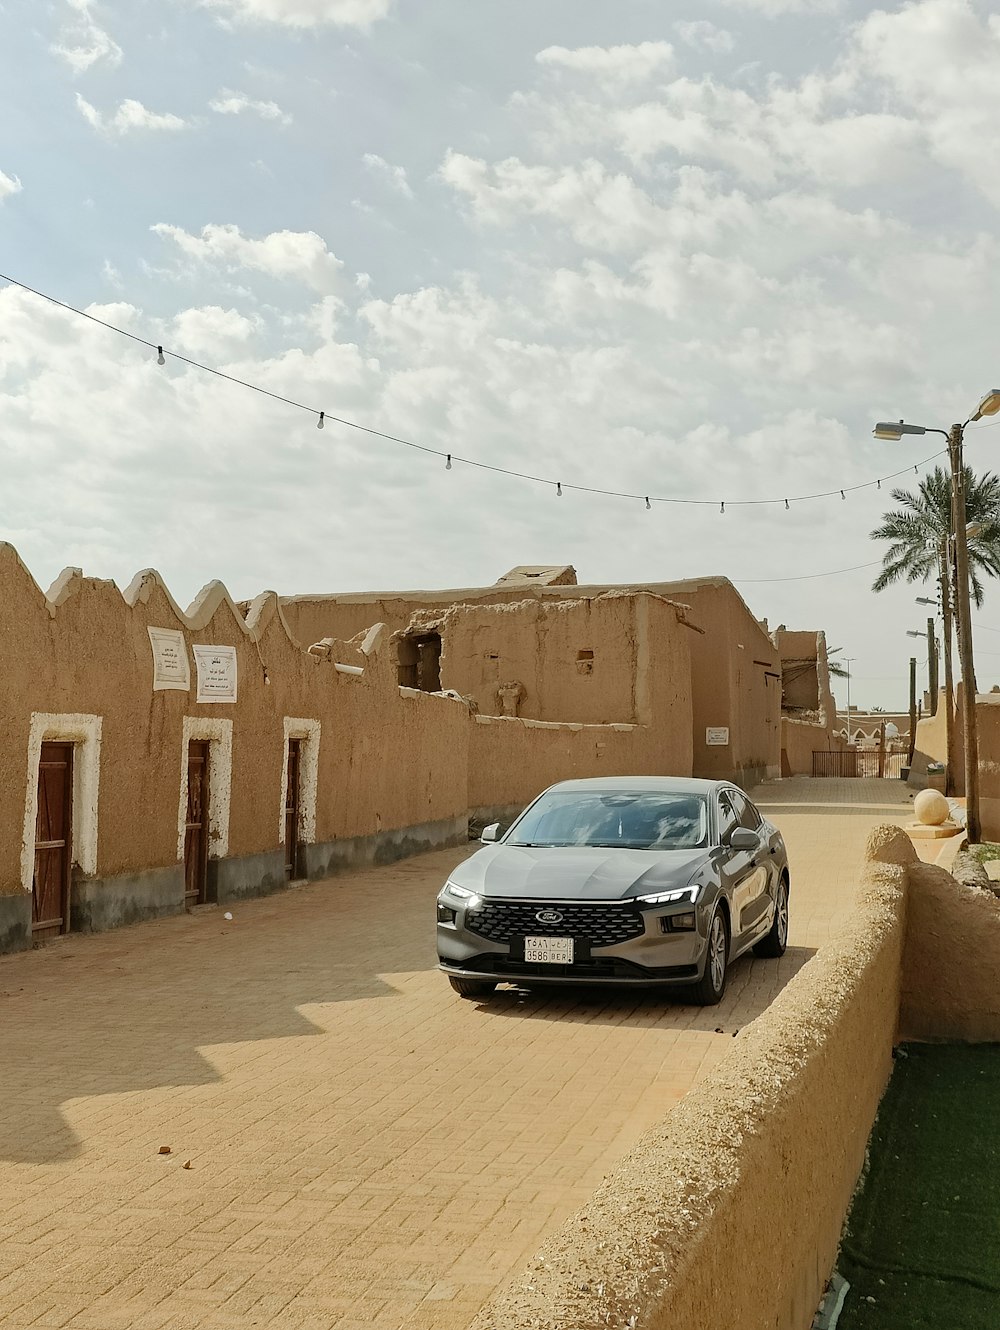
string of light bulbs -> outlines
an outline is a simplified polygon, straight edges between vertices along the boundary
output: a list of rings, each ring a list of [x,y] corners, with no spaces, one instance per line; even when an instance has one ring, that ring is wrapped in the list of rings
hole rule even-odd
[[[308,405],[174,351],[76,307],[1,272],[1,280],[74,315],[87,320],[156,352],[156,364],[165,366],[168,358],[309,414],[316,420],[316,428],[323,430],[328,421],[365,434],[445,460],[445,469],[451,471],[456,464],[554,488],[557,498],[569,491],[641,502],[648,511],[656,504],[718,507],[720,514],[725,514],[727,507],[783,506],[787,512],[793,503],[809,502],[838,496],[846,502],[847,494],[873,488],[881,490],[882,484],[912,472],[919,476],[919,469],[948,452],[943,449],[916,463],[870,481],[815,493],[776,498],[725,500],[669,496],[620,491],[556,480],[500,466],[420,443]],[[793,578],[752,580],[800,580]]]

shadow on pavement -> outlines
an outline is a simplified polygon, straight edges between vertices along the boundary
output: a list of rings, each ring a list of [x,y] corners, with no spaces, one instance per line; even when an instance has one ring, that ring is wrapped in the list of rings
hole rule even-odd
[[[299,1008],[400,995],[378,975],[433,969],[433,917],[425,875],[416,859],[409,874],[398,866],[294,889],[278,896],[230,906],[233,922],[215,907],[91,937],[72,935],[32,952],[0,959],[0,1083],[4,1107],[0,1119],[0,1160],[39,1163],[70,1159],[80,1153],[82,1143],[59,1109],[66,1101],[220,1082],[223,1077],[202,1050],[214,1046],[324,1034]],[[373,921],[372,901],[378,901],[382,873],[391,873],[391,928],[383,902],[381,927]]]
[[[716,1031],[717,1027],[730,1034],[746,1025],[767,1008],[781,990],[817,951],[813,947],[789,947],[780,960],[763,960],[746,955],[731,966],[726,993],[720,1004],[708,1007],[692,1006],[682,988],[638,990],[621,987],[542,985],[498,989],[495,995],[479,1005],[485,1014],[517,1019],[580,1022],[589,1024],[674,1026],[680,1030]]]

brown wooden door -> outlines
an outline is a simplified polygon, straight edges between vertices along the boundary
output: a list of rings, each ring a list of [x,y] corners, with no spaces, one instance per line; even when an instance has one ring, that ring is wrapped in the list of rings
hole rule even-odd
[[[285,808],[285,879],[293,879],[297,876],[298,862],[298,850],[301,740],[291,738],[288,743],[287,764],[287,782]]]
[[[206,899],[206,888],[209,830],[210,741],[196,740],[189,743],[188,756],[187,801],[185,844],[185,903],[190,906],[203,903]]]
[[[72,851],[73,744],[67,743],[42,743],[39,765],[32,908],[32,931],[36,938],[55,936],[68,931]]]

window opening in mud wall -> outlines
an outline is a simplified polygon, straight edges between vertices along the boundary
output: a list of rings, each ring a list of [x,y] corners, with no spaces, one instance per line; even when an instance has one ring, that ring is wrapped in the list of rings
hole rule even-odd
[[[591,649],[580,649],[577,654],[577,664],[576,662],[577,673],[583,675],[589,675],[593,673],[594,651]]]
[[[439,632],[403,636],[398,642],[398,681],[400,686],[428,692],[437,692],[441,690],[440,673],[440,660],[442,652],[442,641]]]

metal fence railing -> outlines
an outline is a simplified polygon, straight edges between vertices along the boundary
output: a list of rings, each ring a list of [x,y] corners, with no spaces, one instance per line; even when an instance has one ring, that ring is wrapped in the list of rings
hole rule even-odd
[[[817,777],[860,778],[885,778],[898,779],[905,763],[905,753],[874,749],[853,749],[837,752],[814,751],[812,755],[812,776]]]

